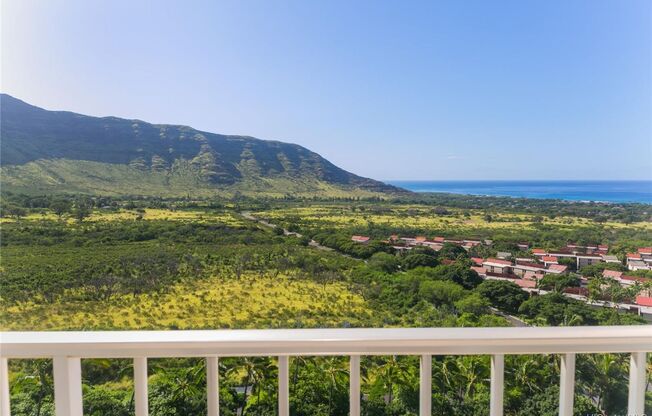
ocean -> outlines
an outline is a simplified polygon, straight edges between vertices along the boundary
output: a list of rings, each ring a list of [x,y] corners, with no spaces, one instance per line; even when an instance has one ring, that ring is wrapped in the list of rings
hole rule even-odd
[[[506,180],[498,181],[469,181],[465,180],[447,181],[419,181],[398,180],[385,182],[416,192],[437,192],[474,195],[519,197],[545,199],[557,199],[575,201],[624,202],[634,202],[652,204],[652,180],[646,181],[621,181],[617,180],[607,181],[582,181],[578,180],[554,181],[510,181]]]

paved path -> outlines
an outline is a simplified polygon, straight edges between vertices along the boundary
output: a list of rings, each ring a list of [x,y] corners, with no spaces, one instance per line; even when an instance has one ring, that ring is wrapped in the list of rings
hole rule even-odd
[[[257,222],[262,225],[269,228],[278,228],[278,225],[274,224],[262,219],[255,217],[250,211],[244,211],[239,214],[244,218],[251,221]],[[324,246],[320,244],[315,240],[311,239],[308,244],[309,246],[320,250],[329,251],[334,251],[332,248]],[[293,236],[302,239],[303,235],[299,233],[290,231],[284,228],[283,229],[283,234],[286,236]],[[343,255],[350,257],[344,253]]]

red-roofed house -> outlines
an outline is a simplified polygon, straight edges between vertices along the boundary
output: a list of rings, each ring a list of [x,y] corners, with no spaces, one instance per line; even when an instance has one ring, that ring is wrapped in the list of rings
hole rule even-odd
[[[370,238],[370,237],[365,236],[353,235],[351,238],[351,240],[357,243],[366,244],[369,242]]]
[[[652,255],[652,247],[644,247],[638,249],[638,253],[642,255]]]
[[[532,252],[535,256],[543,256],[547,255],[546,249],[534,248],[533,247]]]
[[[495,273],[510,273],[512,268],[512,264],[510,261],[493,258],[487,258],[483,263],[483,265],[488,272]]]
[[[619,279],[620,279],[624,272],[612,270],[608,270],[604,269],[602,274],[604,278]]]
[[[482,277],[485,277],[486,275],[486,269],[483,267],[472,266],[471,269],[472,270],[476,271],[476,273]]]
[[[543,256],[541,260],[545,263],[544,264],[546,267],[554,264],[558,264],[558,258],[554,256]]]
[[[620,278],[620,282],[625,285],[632,285],[638,282],[639,283],[644,283],[652,281],[652,279],[644,277],[622,275]]]
[[[635,302],[637,305],[642,306],[647,306],[652,307],[652,297],[644,296],[637,296]]]
[[[476,265],[480,266],[482,265],[484,260],[482,258],[476,257],[472,257],[471,259]]]
[[[608,245],[598,245],[598,251],[604,252],[606,253],[608,251],[609,247]]]
[[[537,280],[521,279],[517,279],[512,281],[517,284],[519,287],[524,288],[536,288],[537,284]]]
[[[530,280],[537,280],[543,277],[544,276],[542,273],[530,271],[526,271],[523,276],[523,279]]]
[[[528,271],[533,272],[538,272],[543,273],[545,266],[539,263],[521,261],[517,261],[512,267],[515,275],[522,276]]]
[[[559,274],[563,273],[567,271],[568,266],[564,265],[556,264],[551,264],[546,270],[548,273]]]
[[[432,240],[435,242],[443,244],[445,242],[445,238],[443,237],[436,237]]]
[[[627,253],[626,257],[627,257],[628,260],[641,260],[642,258],[640,254],[638,253]]]
[[[415,242],[418,243],[422,243],[428,240],[427,239],[425,236],[416,236],[415,238]]]
[[[601,262],[602,260],[602,256],[598,254],[577,254],[576,258],[577,264],[577,270],[579,270],[583,267],[589,265],[590,265]]]

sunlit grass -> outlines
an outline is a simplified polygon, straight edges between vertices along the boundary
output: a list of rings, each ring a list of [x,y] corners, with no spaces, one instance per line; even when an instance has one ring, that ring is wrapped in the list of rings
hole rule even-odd
[[[177,284],[163,294],[118,295],[107,301],[73,301],[46,303],[23,302],[0,308],[0,326],[2,330],[90,330],[113,329],[189,329],[250,328],[343,326],[346,321],[353,325],[371,316],[372,312],[360,296],[349,291],[343,283],[337,282],[318,284],[312,281],[283,276],[243,276],[239,279],[223,279],[216,277],[190,283]]]
[[[591,219],[567,216],[550,217],[531,214],[501,213],[491,213],[491,220],[486,219],[484,211],[476,210],[463,210],[449,209],[450,215],[439,215],[432,211],[432,207],[418,205],[394,207],[385,212],[377,213],[372,210],[353,210],[348,207],[324,204],[305,207],[292,207],[269,210],[257,213],[261,217],[277,221],[286,220],[297,220],[319,228],[364,227],[375,225],[380,225],[395,228],[408,228],[442,230],[446,229],[457,232],[473,231],[475,229],[488,229],[503,230],[512,229],[516,227],[520,229],[534,229],[537,224],[544,224],[561,227],[574,227],[596,225]],[[604,228],[635,228],[652,231],[652,222],[640,222],[628,224],[613,222],[606,222],[601,224]]]

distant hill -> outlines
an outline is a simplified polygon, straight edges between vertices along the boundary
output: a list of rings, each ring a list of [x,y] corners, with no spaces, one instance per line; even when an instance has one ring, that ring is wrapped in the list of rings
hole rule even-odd
[[[408,192],[398,188],[347,172],[315,153],[299,145],[258,139],[251,137],[214,134],[179,125],[157,125],[137,120],[130,120],[113,117],[94,117],[63,111],[50,111],[33,106],[3,93],[0,97],[0,162],[2,166],[2,189],[33,193],[69,192],[107,195],[198,196],[241,193],[246,194],[321,196],[374,196]]]

